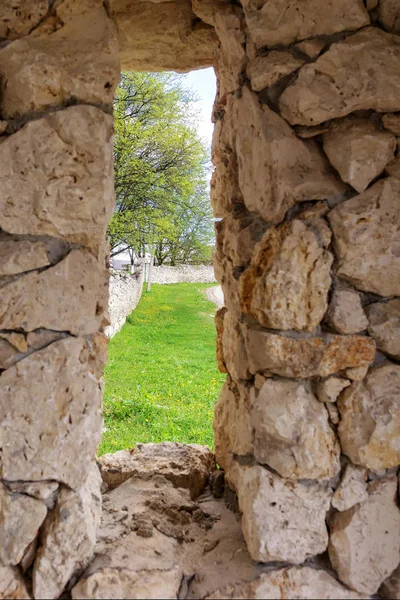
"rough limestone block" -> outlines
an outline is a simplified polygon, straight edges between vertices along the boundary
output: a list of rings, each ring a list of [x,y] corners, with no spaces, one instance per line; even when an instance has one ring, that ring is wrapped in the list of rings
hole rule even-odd
[[[331,283],[330,270],[333,259],[332,255],[321,246],[315,232],[302,221],[294,220],[278,228],[269,229],[254,249],[250,265],[240,279],[239,291],[243,310],[252,316],[264,327],[283,330],[313,331],[322,320],[327,308],[328,302],[327,298]]]
[[[18,569],[14,567],[4,566],[0,566],[0,598],[7,600],[29,600],[31,596],[28,591],[26,584]]]
[[[329,556],[332,564],[342,581],[353,589],[364,594],[374,594],[382,583],[399,564],[400,526],[400,511],[396,504],[397,486],[396,478],[377,480],[368,485],[368,499],[347,511],[334,514],[330,522]]]
[[[400,360],[400,299],[394,299],[384,303],[376,303],[369,305],[366,309],[369,322],[368,333],[375,339],[378,349]]]
[[[48,9],[48,0],[2,0],[1,6],[2,16],[2,21],[0,25],[0,38],[13,39],[27,35],[34,27],[38,25],[41,19],[45,16]]]
[[[373,123],[367,119],[353,119],[349,118],[334,124],[323,136],[323,148],[331,163],[339,173],[342,180],[348,183],[360,193],[364,191],[372,180],[382,173],[387,164],[393,159],[396,148],[396,138],[390,133],[377,129]]]
[[[400,155],[398,154],[396,158],[389,163],[387,164],[386,169],[385,169],[388,174],[399,179],[400,179]]]
[[[350,590],[325,571],[308,567],[290,567],[264,573],[252,582],[243,582],[214,592],[206,598],[224,600],[228,599],[249,598],[268,600],[286,600],[291,597],[300,600],[361,600],[366,597]]]
[[[181,72],[204,68],[211,66],[215,63],[215,55],[219,45],[217,37],[213,28],[197,19],[193,12],[190,0],[176,0],[168,2],[158,2],[146,1],[133,3],[129,0],[111,0],[110,5],[112,17],[117,24],[121,51],[121,68],[130,71],[168,71],[172,70]]]
[[[221,307],[216,313],[214,319],[215,326],[217,335],[216,338],[216,357],[219,371],[223,373],[227,372],[226,366],[224,361],[223,352],[222,338],[223,334],[223,328],[224,316],[227,311],[226,307]]]
[[[41,328],[70,332],[75,335],[95,333],[99,328],[103,319],[102,310],[107,308],[108,292],[107,288],[108,274],[101,263],[97,261],[89,251],[74,249],[59,263],[41,272],[33,271],[13,281],[2,288],[2,308],[0,312],[0,329],[23,329],[28,332]]]
[[[14,493],[24,494],[40,500],[44,502],[48,508],[52,509],[54,506],[57,493],[59,489],[59,483],[55,482],[7,482],[7,489]]]
[[[113,118],[92,106],[74,106],[28,123],[16,133],[0,140],[0,227],[7,232],[17,234],[48,235],[97,248],[103,243],[107,225],[112,213],[114,203],[113,186],[113,160],[111,139],[113,128]]]
[[[55,4],[50,17],[28,37],[17,40],[1,49],[0,54],[1,95],[0,106],[3,118],[13,118],[34,112],[41,112],[50,107],[66,105],[66,101],[104,106],[111,110],[115,90],[119,79],[119,58],[115,24],[108,16],[102,3],[95,0],[66,0]]]
[[[400,33],[400,6],[397,0],[380,0],[377,9],[378,21],[381,26],[388,31],[398,34]]]
[[[356,291],[346,287],[342,286],[333,290],[328,312],[326,316],[326,320],[329,325],[339,333],[344,334],[351,334],[358,333],[367,329],[368,325],[368,320],[362,307],[360,296]]]
[[[364,501],[368,498],[367,483],[366,485],[367,474],[366,470],[355,466],[350,463],[345,466],[344,474],[340,483],[332,498],[332,506],[340,511],[345,511],[353,507],[354,505]]]
[[[228,470],[233,454],[244,456],[253,454],[254,450],[253,431],[250,419],[251,415],[251,406],[254,399],[254,391],[241,385],[236,385],[232,382],[226,381],[222,389],[214,409],[214,416],[213,427],[214,433],[215,453],[218,464],[226,470]]]
[[[323,404],[319,402],[304,384],[293,381],[266,379],[251,410],[251,423],[254,430],[254,456],[259,463],[269,465],[283,477],[291,479],[330,479],[340,471],[340,447],[337,439],[328,422],[328,414]]]
[[[400,114],[387,114],[382,116],[382,123],[385,129],[397,136],[400,136]]]
[[[295,45],[295,47],[302,52],[312,59],[317,57],[322,51],[326,44],[326,40],[316,39],[312,39],[310,40],[306,40]]]
[[[116,487],[128,479],[134,476],[138,478],[146,477],[150,474],[159,474],[163,476],[175,486],[189,489],[193,499],[200,495],[208,481],[209,476],[215,468],[215,457],[208,447],[195,444],[182,444],[169,442],[154,444],[137,444],[133,449],[119,451],[113,454],[105,454],[98,459],[102,479],[112,488]]]
[[[400,198],[400,180],[390,177],[379,181],[363,193],[340,204],[330,212],[328,216],[334,235],[336,253],[338,261],[336,271],[339,276],[349,281],[359,289],[385,296],[400,294],[400,213],[398,209]]]
[[[244,87],[240,98],[236,100],[235,112],[236,144],[239,172],[239,183],[247,209],[258,214],[270,223],[277,223],[282,220],[287,210],[298,201],[323,199],[340,194],[344,191],[344,185],[334,174],[327,160],[314,140],[300,140],[285,120],[265,105],[261,105],[256,94]]]
[[[251,87],[253,91],[258,92],[272,85],[284,77],[288,75],[303,65],[306,60],[293,56],[291,52],[287,51],[271,51],[265,56],[257,56],[254,60],[250,61],[247,67],[247,74],[251,82]]]
[[[224,318],[224,327],[222,339],[223,355],[225,364],[228,372],[235,382],[239,383],[240,380],[249,378],[249,372],[244,339],[242,331],[236,318],[229,309]],[[225,298],[227,296],[224,291]]]
[[[291,482],[269,472],[261,466],[245,467],[236,466],[234,476],[235,486],[238,492],[240,510],[243,514],[242,521],[243,532],[249,552],[253,560],[264,562],[273,561],[286,561],[293,564],[300,564],[309,557],[324,552],[328,543],[328,534],[325,521],[325,517],[330,505],[331,491],[328,487],[318,484]]]
[[[323,3],[318,0],[242,0],[246,18],[252,40],[260,48],[266,46],[271,47],[281,45],[289,45],[293,42],[321,35],[327,35],[343,31],[355,30],[370,23],[369,15],[364,6],[362,0],[329,0]]]
[[[21,560],[29,544],[35,539],[47,513],[47,509],[44,503],[36,499],[23,494],[10,492],[3,484],[0,484],[0,537],[1,541],[0,552],[0,560],[2,565],[17,565]]]
[[[151,569],[139,571],[129,571],[125,569],[119,569],[105,568],[94,573],[87,578],[80,581],[72,590],[72,598],[78,600],[85,600],[109,598],[123,598],[140,599],[144,598],[155,600],[162,598],[169,600],[175,600],[178,596],[182,578],[182,572],[178,566],[169,570]]]
[[[380,112],[400,111],[400,39],[396,36],[385,32],[378,28],[372,27],[362,30],[331,46],[317,61],[301,68],[297,80],[284,91],[280,99],[280,106],[282,114],[291,124],[315,125],[334,118],[344,117],[353,111],[371,109]],[[365,76],[366,72],[372,85],[365,86]],[[321,3],[321,10],[326,10],[326,5]]]
[[[317,383],[316,388],[316,395],[319,401],[325,403],[334,403],[342,391],[352,383],[349,380],[338,377],[332,376],[322,381]]]
[[[26,240],[4,240],[0,238],[0,276],[4,276],[15,275],[23,272],[41,268],[50,264],[50,261],[46,251],[46,244],[42,241],[34,242]]]
[[[400,366],[390,363],[370,369],[368,376],[361,382],[355,383],[345,390],[338,401],[338,405],[342,419],[338,429],[342,450],[354,463],[373,470],[389,468],[396,466],[400,463]]]
[[[76,572],[85,568],[92,557],[96,541],[96,536],[101,516],[101,478],[96,464],[92,462],[87,477],[82,486],[75,490],[65,488],[60,492],[55,509],[50,514],[44,525],[41,535],[41,542],[33,568],[33,589],[35,598],[58,598],[71,576]]]
[[[104,367],[105,357],[100,353],[94,354],[88,343],[81,338],[69,337],[56,342],[22,360],[0,375],[0,445],[2,449],[2,477],[8,481],[34,481],[55,480],[73,487],[79,486],[83,481],[100,440],[102,419],[101,410],[101,388],[96,376],[96,368]]]
[[[216,54],[215,69],[218,81],[218,95],[221,100],[225,100],[226,95],[233,92],[242,86],[242,74],[244,73],[247,60],[245,49],[245,34],[243,30],[243,13],[241,7],[226,3],[221,3],[218,11],[215,16],[214,23],[215,31],[221,45],[220,51]]]
[[[373,362],[375,355],[375,343],[369,338],[362,336],[337,336],[313,337],[283,336],[264,330],[242,326],[246,347],[247,357],[250,373],[254,374],[258,372],[271,372],[281,376],[291,378],[326,377],[344,369],[367,366]]]

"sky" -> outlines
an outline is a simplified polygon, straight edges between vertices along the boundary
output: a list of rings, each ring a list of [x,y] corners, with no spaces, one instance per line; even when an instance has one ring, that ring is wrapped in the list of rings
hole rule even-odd
[[[198,127],[200,135],[211,145],[212,134],[214,125],[211,121],[211,117],[212,109],[216,93],[216,78],[213,68],[199,70],[193,71],[186,75],[185,84],[195,92],[199,99],[195,104],[195,106],[200,113]]]

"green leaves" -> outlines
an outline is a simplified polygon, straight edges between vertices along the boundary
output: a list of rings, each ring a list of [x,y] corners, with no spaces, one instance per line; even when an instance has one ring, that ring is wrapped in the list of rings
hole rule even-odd
[[[211,250],[210,244],[213,238],[212,216],[208,193],[208,176],[209,164],[208,153],[196,130],[196,114],[193,109],[194,94],[185,88],[183,76],[170,73],[124,73],[116,93],[114,109],[115,119],[115,131],[114,144],[116,209],[109,227],[109,234],[112,256],[127,248],[139,256],[148,251],[154,253],[159,263],[169,260],[173,262],[208,256]]]

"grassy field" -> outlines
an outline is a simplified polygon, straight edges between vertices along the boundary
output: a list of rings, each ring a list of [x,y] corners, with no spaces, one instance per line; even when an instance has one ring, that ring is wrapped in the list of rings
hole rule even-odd
[[[205,296],[205,291],[211,284],[183,284],[159,285],[153,284],[150,294],[144,291],[137,309],[130,315],[121,331],[114,336],[109,345],[109,358],[105,374],[104,414],[106,427],[99,450],[99,455],[130,447],[139,442],[175,441],[213,445],[212,427],[213,409],[225,376],[218,371],[215,356],[215,330],[213,320],[216,308]]]

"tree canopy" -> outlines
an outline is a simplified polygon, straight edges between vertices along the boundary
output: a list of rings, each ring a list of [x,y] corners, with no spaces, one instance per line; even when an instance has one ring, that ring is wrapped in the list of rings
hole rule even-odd
[[[211,255],[211,243],[213,239],[212,216],[208,193],[209,151],[197,132],[193,108],[194,94],[184,87],[184,77],[171,73],[124,73],[117,89],[114,107],[115,119],[114,147],[116,208],[109,227],[111,257],[128,250],[132,258],[150,251],[158,264],[208,260]]]

